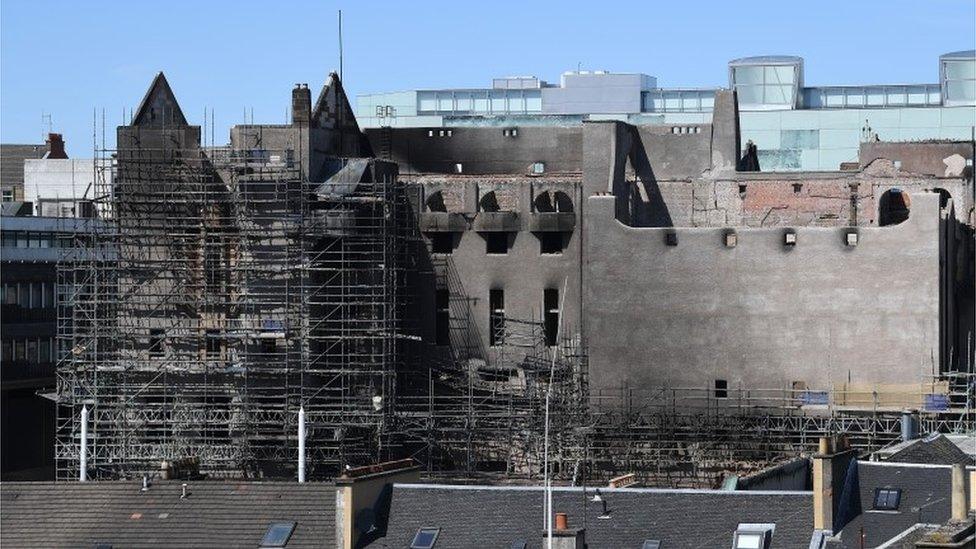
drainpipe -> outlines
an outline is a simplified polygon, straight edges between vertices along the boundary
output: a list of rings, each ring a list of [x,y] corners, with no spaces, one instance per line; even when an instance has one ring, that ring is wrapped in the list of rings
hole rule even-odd
[[[80,482],[87,482],[87,454],[88,432],[88,413],[87,406],[83,405],[81,412],[81,430],[80,453],[79,478]]]
[[[305,483],[306,479],[305,464],[305,415],[304,408],[301,406],[298,414],[298,483]]]

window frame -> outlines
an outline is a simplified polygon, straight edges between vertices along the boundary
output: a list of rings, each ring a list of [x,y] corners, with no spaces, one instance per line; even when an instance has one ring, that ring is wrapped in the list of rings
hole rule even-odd
[[[410,549],[432,549],[435,547],[440,531],[440,527],[419,527],[416,532],[410,543]],[[423,534],[432,534],[432,537],[429,542],[430,543],[420,544],[417,539]]]

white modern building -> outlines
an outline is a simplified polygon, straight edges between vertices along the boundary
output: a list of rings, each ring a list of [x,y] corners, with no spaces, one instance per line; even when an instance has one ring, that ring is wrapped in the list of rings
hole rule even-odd
[[[837,170],[843,162],[857,162],[860,141],[969,140],[976,126],[976,52],[971,50],[944,54],[937,61],[938,83],[877,85],[805,86],[803,58],[792,56],[762,56],[737,59],[729,62],[728,85],[738,92],[742,141],[752,140],[758,147],[762,170]],[[654,76],[599,71],[564,72],[557,86],[533,76],[494,78],[491,88],[417,90],[359,95],[357,103],[357,118],[363,127],[525,126],[578,124],[585,120],[620,119],[636,124],[710,123],[715,89],[659,88]]]

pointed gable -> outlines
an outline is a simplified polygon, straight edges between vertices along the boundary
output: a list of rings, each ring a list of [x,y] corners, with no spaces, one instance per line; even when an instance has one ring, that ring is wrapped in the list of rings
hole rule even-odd
[[[359,127],[353,111],[337,74],[331,73],[316,102],[312,112],[312,119],[314,124],[321,128],[348,130],[359,132]]]
[[[184,126],[188,125],[187,121],[163,72],[159,72],[153,81],[142,101],[133,120],[132,124],[136,126]]]

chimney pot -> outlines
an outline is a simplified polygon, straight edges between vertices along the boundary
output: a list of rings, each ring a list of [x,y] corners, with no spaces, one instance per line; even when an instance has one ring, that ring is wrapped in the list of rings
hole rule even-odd
[[[566,513],[555,513],[555,528],[558,530],[568,530],[568,518]]]

